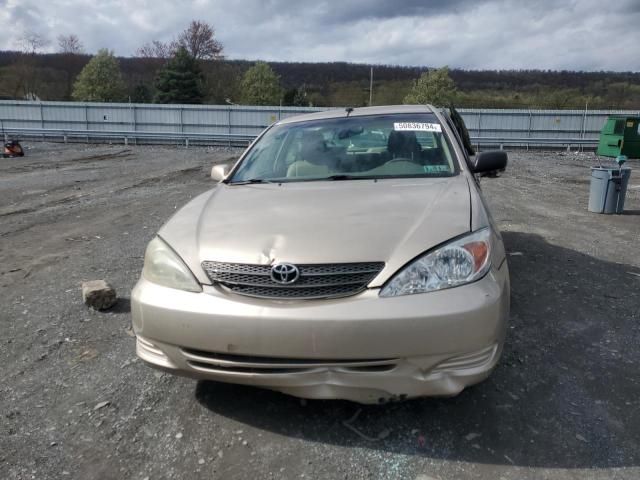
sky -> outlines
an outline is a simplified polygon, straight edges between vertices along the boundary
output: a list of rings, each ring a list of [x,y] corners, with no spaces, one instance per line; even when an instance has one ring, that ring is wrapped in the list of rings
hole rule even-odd
[[[343,61],[360,63],[479,69],[542,69],[640,71],[640,0],[454,0],[195,0],[189,1],[163,0],[0,0],[0,50],[15,49],[17,40],[24,31],[36,32],[49,40],[48,51],[55,51],[58,34],[77,34],[89,54],[108,47],[120,56],[132,56],[140,45],[154,39],[168,41],[176,37],[194,18],[212,24],[228,58],[273,61]]]

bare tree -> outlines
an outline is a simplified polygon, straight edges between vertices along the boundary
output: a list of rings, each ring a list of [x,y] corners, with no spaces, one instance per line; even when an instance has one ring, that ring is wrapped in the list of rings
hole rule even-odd
[[[218,59],[222,58],[223,45],[215,39],[215,31],[213,26],[201,21],[193,20],[185,30],[179,35],[178,40],[179,45],[185,48],[190,55],[195,58],[200,60],[207,59]]]
[[[65,89],[63,94],[65,100],[70,100],[74,81],[86,62],[84,47],[77,35],[73,34],[64,35],[63,33],[57,36],[58,52],[62,54],[60,60],[61,69],[65,75]]]
[[[32,31],[26,31],[17,39],[16,43],[19,47],[22,53],[27,54],[34,55],[49,44],[49,41],[42,35]]]
[[[57,36],[58,48],[58,52],[65,54],[80,54],[84,53],[84,47],[77,35],[73,34],[65,35],[62,34]]]
[[[215,30],[212,26],[204,22],[193,20],[185,30],[179,35],[178,40],[173,40],[168,42],[164,42],[157,40],[153,40],[144,44],[135,51],[138,57],[150,59],[162,59],[167,60],[175,56],[176,52],[179,47],[184,47],[191,56],[197,59],[217,59],[222,58],[223,45],[215,39]]]
[[[164,42],[156,40],[152,40],[151,42],[147,42],[137,49],[136,53],[138,57],[147,58],[151,58],[168,59],[174,56],[175,52],[177,49],[178,45],[176,41]]]
[[[18,91],[21,90],[21,96],[26,99],[33,99],[38,98],[38,91],[41,84],[41,72],[39,66],[39,61],[36,55],[43,48],[50,43],[44,36],[33,31],[26,31],[14,42],[20,48],[20,54],[15,64],[17,76],[17,81],[16,96],[19,96]]]

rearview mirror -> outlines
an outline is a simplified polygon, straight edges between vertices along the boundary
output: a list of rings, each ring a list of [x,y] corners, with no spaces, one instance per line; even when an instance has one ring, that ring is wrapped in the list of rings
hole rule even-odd
[[[357,127],[352,127],[347,129],[343,129],[339,131],[337,135],[339,139],[345,139],[362,134],[364,132],[364,128],[361,126],[355,126]]]
[[[219,164],[221,165],[216,165],[212,167],[211,173],[211,177],[214,181],[219,182],[225,179],[225,178],[229,172],[229,165],[227,164]]]
[[[500,172],[504,172],[508,162],[507,152],[500,150],[490,151],[477,153],[473,161],[473,173],[479,174],[482,176],[495,176]]]

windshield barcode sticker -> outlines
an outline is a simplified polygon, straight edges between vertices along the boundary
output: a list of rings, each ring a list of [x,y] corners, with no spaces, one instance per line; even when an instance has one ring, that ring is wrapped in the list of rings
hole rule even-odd
[[[436,132],[441,133],[442,129],[440,124],[430,123],[406,122],[394,122],[394,130],[399,131],[417,131]]]

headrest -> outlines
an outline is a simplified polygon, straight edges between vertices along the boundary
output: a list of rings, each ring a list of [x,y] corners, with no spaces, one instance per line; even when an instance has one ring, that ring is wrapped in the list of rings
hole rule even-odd
[[[388,152],[395,156],[411,158],[413,154],[419,151],[419,145],[415,133],[416,132],[406,131],[401,132],[394,130],[389,133],[387,146]]]
[[[310,163],[317,164],[326,164],[326,155],[327,149],[324,137],[321,132],[314,130],[309,130],[304,132],[302,136],[301,155],[302,159]]]

